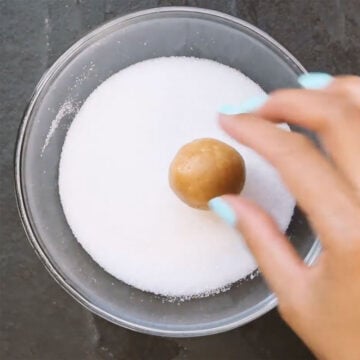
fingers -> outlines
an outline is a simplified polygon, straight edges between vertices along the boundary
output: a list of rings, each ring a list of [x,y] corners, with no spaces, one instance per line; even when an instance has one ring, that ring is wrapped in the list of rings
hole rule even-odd
[[[281,233],[273,219],[262,209],[257,205],[249,200],[237,196],[227,195],[220,198],[213,199],[210,203],[210,207],[223,218],[224,214],[224,207],[228,206],[227,213],[225,220],[229,220],[229,211],[234,213],[231,215],[233,223],[243,235],[249,248],[255,257],[262,272],[271,289],[280,297],[284,294],[285,296],[289,291],[289,285],[301,278],[301,274],[307,269],[293,247],[282,233]]]
[[[270,96],[265,104],[255,114],[259,116],[277,122],[284,122],[301,126],[312,130],[318,133],[326,149],[333,159],[335,164],[344,174],[349,181],[360,191],[360,168],[357,164],[360,151],[360,143],[359,139],[360,129],[360,87],[358,78],[344,79],[341,78],[333,81],[327,89],[323,91],[313,90],[281,90],[274,93]]]
[[[271,94],[266,102],[255,114],[276,122],[287,122],[303,126],[312,130],[318,132],[322,135],[326,135],[334,126],[338,126],[349,120],[344,115],[348,115],[352,110],[352,116],[359,110],[346,99],[340,98],[335,93],[327,93],[323,91],[313,90],[290,89],[286,90],[278,90]]]
[[[341,238],[342,240],[349,224],[357,226],[359,209],[353,199],[353,194],[349,186],[332,166],[317,150],[310,141],[298,133],[285,131],[264,120],[254,116],[241,115],[239,116],[220,116],[220,123],[226,132],[241,143],[255,150],[277,168],[289,190],[293,193],[302,209],[308,214],[316,231],[323,240],[325,246],[335,247]]]

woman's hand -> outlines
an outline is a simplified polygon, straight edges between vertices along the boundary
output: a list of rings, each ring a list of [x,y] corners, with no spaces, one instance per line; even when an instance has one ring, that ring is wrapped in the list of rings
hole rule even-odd
[[[360,360],[360,77],[344,77],[332,78],[325,74],[308,74],[300,77],[299,82],[312,90],[282,90],[271,93],[267,99],[254,100],[240,108],[249,111],[251,106],[256,107],[251,113],[227,116],[222,114],[219,121],[224,130],[238,141],[254,149],[276,167],[288,188],[297,199],[298,204],[307,215],[323,246],[323,251],[315,265],[307,267],[270,216],[255,204],[241,197],[230,196],[214,199],[210,202],[210,207],[226,220],[232,217],[258,262],[260,268],[269,285],[278,297],[280,314],[320,359]],[[317,133],[327,153],[328,159],[306,138],[298,133],[285,131],[273,125],[278,122],[285,122],[307,128]]]

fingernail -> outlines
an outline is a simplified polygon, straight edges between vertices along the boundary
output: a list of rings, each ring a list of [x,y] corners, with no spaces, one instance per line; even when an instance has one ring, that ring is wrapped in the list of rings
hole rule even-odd
[[[216,198],[211,199],[208,204],[210,209],[230,226],[235,227],[235,226],[237,222],[236,215],[231,206],[220,197],[216,197]]]
[[[330,74],[318,72],[312,72],[314,73],[309,73],[300,75],[298,78],[298,83],[303,87],[307,89],[321,89],[325,88],[332,82],[333,78]]]
[[[228,104],[220,106],[218,110],[219,113],[226,115],[233,115],[247,113],[258,110],[260,108],[264,105],[268,98],[268,96],[266,95],[263,95],[259,96],[253,97],[245,101],[239,105],[232,105]]]

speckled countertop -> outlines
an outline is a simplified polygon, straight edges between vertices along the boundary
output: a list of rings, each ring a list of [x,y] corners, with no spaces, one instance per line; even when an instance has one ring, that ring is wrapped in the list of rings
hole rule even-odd
[[[17,129],[27,102],[39,78],[61,53],[84,34],[105,21],[132,11],[158,6],[180,5],[193,6],[215,9],[240,17],[267,32],[291,51],[307,69],[327,71],[333,73],[360,73],[360,1],[353,0],[136,0],[0,0],[0,345],[0,360],[80,360],[84,359],[167,360],[189,359],[194,360],[212,359],[227,360],[237,359],[248,360],[305,360],[313,358],[303,344],[281,320],[275,310],[248,325],[224,334],[194,339],[168,339],[139,334],[117,327],[91,314],[72,299],[52,280],[28,244],[18,217],[13,190],[13,153]]]

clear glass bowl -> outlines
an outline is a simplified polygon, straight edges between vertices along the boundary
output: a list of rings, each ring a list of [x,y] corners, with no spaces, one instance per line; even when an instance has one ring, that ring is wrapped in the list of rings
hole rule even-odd
[[[21,217],[30,242],[53,277],[62,287],[84,306],[98,315],[116,324],[141,332],[167,336],[198,336],[222,332],[244,324],[260,316],[276,306],[276,298],[267,287],[261,276],[235,284],[229,291],[205,298],[181,302],[169,302],[158,296],[138,290],[114,278],[97,265],[76,241],[65,219],[58,194],[58,168],[61,151],[65,136],[78,108],[95,88],[111,75],[132,64],[146,59],[163,56],[191,56],[212,59],[240,70],[268,91],[286,87],[297,87],[296,77],[305,71],[296,59],[270,37],[250,24],[222,13],[201,9],[172,7],[148,10],[121,17],[103,25],[81,39],[62,55],[44,75],[37,86],[25,113],[19,132],[15,163],[16,191]],[[307,263],[312,263],[319,253],[319,245],[306,220],[297,209],[288,231],[289,238]]]

